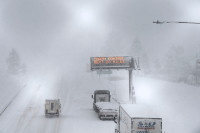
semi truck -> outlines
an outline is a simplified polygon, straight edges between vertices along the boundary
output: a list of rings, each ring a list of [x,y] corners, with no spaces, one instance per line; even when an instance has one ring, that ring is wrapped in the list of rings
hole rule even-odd
[[[109,90],[95,90],[94,93],[94,95],[92,95],[93,100],[94,98],[93,104],[93,108],[96,113],[97,111],[100,120],[113,120],[116,116],[117,118],[118,112],[118,110],[119,106],[115,103],[110,102],[111,97],[110,92]]]
[[[50,116],[54,115],[59,116],[61,112],[61,106],[60,99],[48,99],[46,100],[45,101],[45,116]]]
[[[162,133],[162,118],[157,115],[156,113],[151,111],[150,108],[144,105],[132,104],[121,104],[119,108],[119,114],[117,118],[115,119],[115,123],[117,123],[115,130],[115,133]]]

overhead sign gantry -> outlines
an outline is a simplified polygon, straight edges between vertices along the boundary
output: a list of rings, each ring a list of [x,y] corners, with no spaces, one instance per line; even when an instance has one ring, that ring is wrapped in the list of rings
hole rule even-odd
[[[129,56],[114,56],[110,57],[91,57],[90,60],[91,66],[91,70],[95,70],[112,69],[124,69],[129,71],[129,101],[130,101],[134,102],[133,101],[134,90],[132,80],[132,71],[137,69],[139,69],[139,61],[134,60],[133,57]]]
[[[132,57],[128,56],[118,56],[114,57],[91,57],[91,70],[100,69],[134,69],[134,62]]]

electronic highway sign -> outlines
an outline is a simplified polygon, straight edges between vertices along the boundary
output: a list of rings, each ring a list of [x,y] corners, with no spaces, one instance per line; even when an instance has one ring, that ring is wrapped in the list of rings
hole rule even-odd
[[[91,66],[91,70],[100,69],[133,69],[134,67],[134,62],[133,57],[129,56],[113,56],[111,57],[92,57],[90,58]]]

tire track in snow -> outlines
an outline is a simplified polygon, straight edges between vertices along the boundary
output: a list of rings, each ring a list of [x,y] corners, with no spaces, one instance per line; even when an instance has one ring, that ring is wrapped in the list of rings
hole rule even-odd
[[[35,94],[36,96],[35,100],[31,101],[34,103],[30,105],[33,105],[29,107],[31,109],[32,113],[31,112],[32,115],[28,122],[27,123],[24,129],[24,133],[26,133],[28,129],[29,131],[31,126],[32,128],[32,124],[33,126],[35,123],[34,119],[37,118],[38,115],[40,110],[43,109],[40,107],[42,106],[37,104],[41,102],[39,101],[42,101],[42,99],[39,94],[38,94],[41,89],[41,87],[39,87],[37,91],[37,94]]]
[[[51,132],[54,133],[59,133],[60,131],[61,126],[63,118],[69,114],[69,110],[71,107],[70,101],[71,97],[71,92],[69,87],[71,87],[67,84],[65,83],[68,83],[64,81],[67,81],[63,75],[61,79],[62,80],[58,80],[58,83],[56,87],[58,87],[59,88],[57,92],[56,97],[61,99],[61,114],[59,118],[52,118],[56,120],[53,120],[53,123],[51,120],[53,119],[49,118],[46,119],[51,119],[48,122],[48,124],[45,124],[45,128],[43,126],[43,130],[44,129],[50,128],[50,125],[52,130],[48,130],[43,131],[45,132],[47,131],[47,133]],[[52,125],[49,124],[53,124],[53,128]]]
[[[61,107],[62,105],[61,111],[60,117],[58,119],[56,116],[48,117],[46,119],[45,115],[43,120],[42,118],[42,121],[38,128],[38,132],[43,133],[59,133],[60,126],[61,120],[61,118],[65,115],[61,113],[64,111],[62,111],[64,108],[62,107],[66,107],[65,104],[66,106],[66,101],[69,101],[64,99],[69,98],[69,97],[65,95],[65,94],[69,95],[68,88],[67,90],[64,86],[64,82],[63,77],[61,78],[56,78],[58,79],[56,84],[55,87],[56,88],[58,88],[56,92],[56,98],[60,98],[61,100],[61,105],[62,103]]]
[[[22,90],[22,89],[26,87],[26,85],[24,86],[18,91],[16,95],[14,95],[14,96],[10,101],[5,107],[6,108],[2,108],[4,109],[0,112],[0,116],[5,112],[8,107],[12,104],[15,99],[20,93]]]
[[[26,122],[28,120],[26,119],[30,117],[27,116],[31,115],[32,107],[33,109],[34,105],[33,107],[35,98],[37,95],[41,86],[42,85],[39,85],[36,90],[35,92],[37,92],[33,95],[32,96],[27,105],[22,115],[19,120],[17,125],[15,131],[17,133],[21,132],[21,129],[23,131],[27,125],[27,123],[24,128],[23,130],[23,126]]]
[[[19,121],[16,132],[22,132],[27,133],[27,130],[30,133],[34,126],[36,125],[37,127],[37,131],[40,133],[46,133],[44,132],[50,133],[50,132],[54,133],[59,131],[59,126],[60,120],[58,118],[52,119],[47,119],[43,113],[44,119],[43,119],[39,121],[38,120],[37,118],[40,110],[41,112],[44,108],[45,107],[41,108],[41,105],[37,106],[42,100],[42,99],[38,93],[39,93],[45,90],[39,89],[41,88],[41,84],[36,90],[36,93],[32,96],[31,100],[28,103],[28,107],[26,107],[26,109],[23,114]],[[50,131],[47,129],[51,129]],[[36,123],[38,122],[41,124]]]
[[[62,124],[61,121],[63,116],[65,118],[69,112],[69,110],[71,107],[70,101],[71,97],[70,93],[71,94],[69,86],[70,87],[65,81],[68,81],[65,78],[67,77],[62,76],[62,77],[59,84],[58,84],[60,88],[58,91],[57,96],[58,97],[60,97],[62,101],[62,105],[60,106],[62,106],[61,110],[62,112],[59,119],[56,120],[56,125],[55,123],[54,132],[52,133],[58,133],[60,132],[61,124]]]

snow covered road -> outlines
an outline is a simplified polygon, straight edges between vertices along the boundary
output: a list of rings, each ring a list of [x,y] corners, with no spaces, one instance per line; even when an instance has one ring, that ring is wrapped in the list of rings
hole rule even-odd
[[[61,77],[53,75],[47,75],[41,79],[38,79],[34,81],[30,81],[27,86],[22,91],[10,106],[4,113],[0,118],[0,133],[63,133],[68,132],[73,133],[82,132],[93,133],[95,132],[100,133],[105,132],[109,133],[114,131],[114,127],[115,125],[113,121],[100,121],[95,113],[92,108],[92,102],[91,95],[94,89],[90,86],[88,89],[88,82],[86,82],[81,78],[69,79],[65,77]],[[44,105],[45,99],[49,98],[60,98],[62,106],[62,113],[60,117],[45,118],[44,113]],[[83,77],[88,79],[88,76],[92,76],[88,73]]]
[[[82,132],[87,133],[113,133],[115,125],[114,121],[103,121],[99,120],[97,114],[93,111],[91,95],[95,89],[110,89],[112,93],[116,93],[118,99],[127,98],[128,94],[127,73],[121,78],[123,74],[109,75],[99,77],[96,73],[86,72],[81,72],[78,77],[70,75],[64,74],[63,75],[52,73],[39,78],[37,77],[30,79],[27,85],[20,93],[9,107],[0,118],[0,133],[67,133],[65,132],[74,133]],[[199,112],[200,108],[200,88],[189,86],[189,85],[173,83],[152,79],[139,77],[135,77],[134,80],[137,102],[139,104],[146,104],[153,107],[163,115],[163,128],[166,133],[200,133],[200,116]],[[45,118],[44,113],[44,101],[49,98],[60,98],[62,106],[62,113],[60,117]]]

